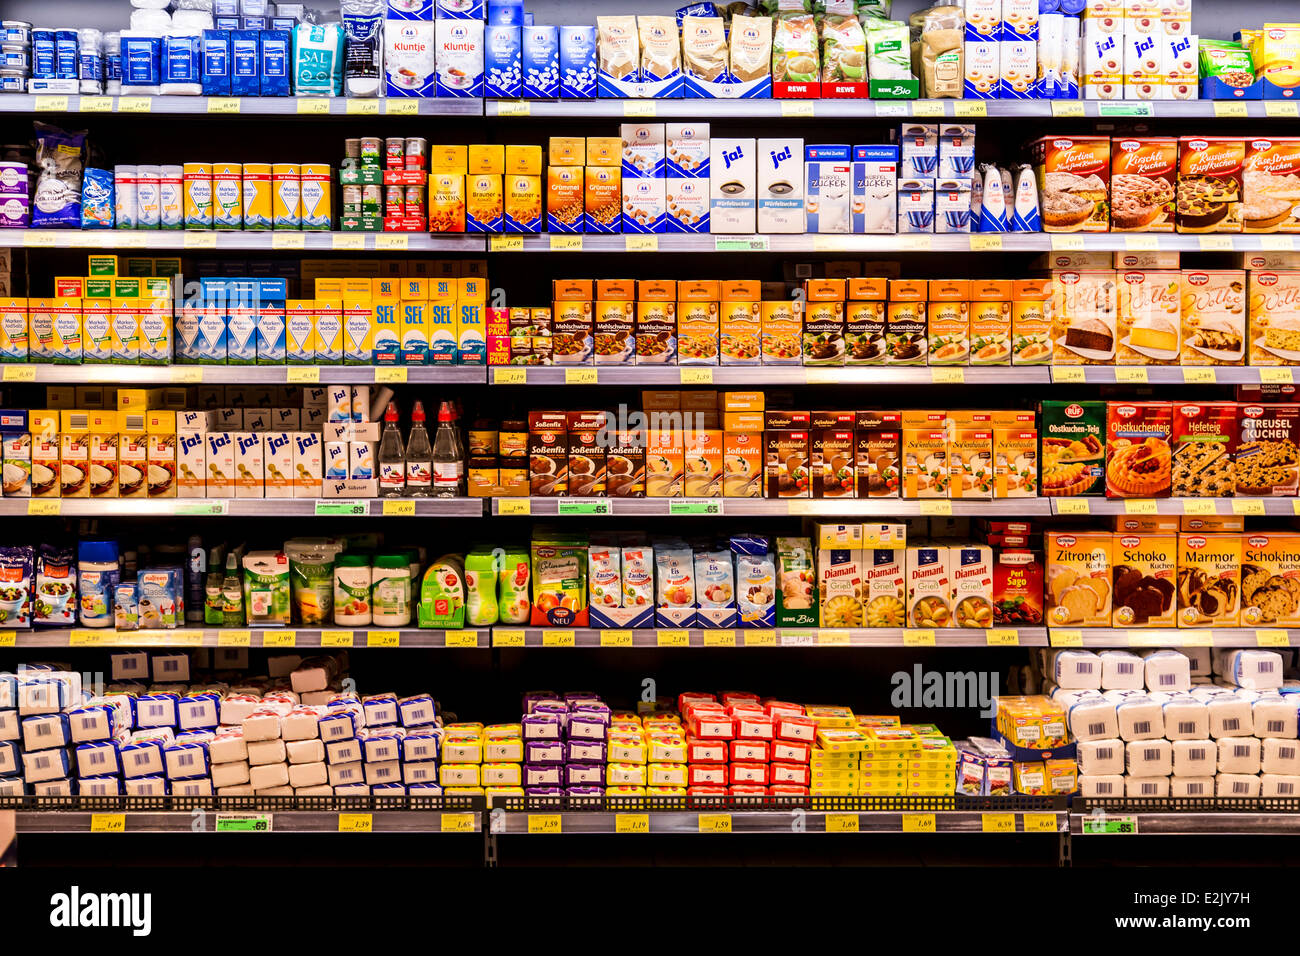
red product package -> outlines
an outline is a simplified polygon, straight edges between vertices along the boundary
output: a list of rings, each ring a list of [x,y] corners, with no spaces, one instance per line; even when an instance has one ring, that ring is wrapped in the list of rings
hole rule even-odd
[[[729,789],[730,796],[767,796],[769,793],[767,786],[748,784],[734,784]]]
[[[724,764],[689,764],[687,771],[687,781],[688,787],[707,786],[726,786],[728,782],[728,767]]]
[[[747,740],[738,739],[730,741],[730,760],[734,762],[756,762],[767,763],[770,759],[769,745],[766,741],[758,740]]]
[[[1036,625],[1042,623],[1044,571],[1042,557],[1028,550],[1008,549],[995,552],[993,572],[994,624]]]
[[[775,724],[774,731],[776,739],[812,742],[816,739],[817,724],[812,718],[802,717],[786,717],[778,719]]]
[[[723,797],[727,796],[728,792],[727,788],[723,786],[695,786],[688,788],[687,795],[691,797]]]
[[[687,745],[687,759],[690,764],[707,763],[714,764],[728,762],[728,749],[726,743],[717,741],[702,741],[688,738]]]
[[[765,763],[733,762],[730,766],[730,783],[734,786],[738,784],[762,786],[766,787],[769,777],[769,766]]]
[[[727,705],[744,702],[748,702],[756,704],[760,704],[760,697],[756,694],[748,692],[729,691],[721,693],[721,702]]]
[[[739,717],[756,717],[766,719],[768,715],[764,709],[759,705],[747,702],[732,704],[727,706],[727,711],[734,716]]]
[[[790,796],[805,797],[809,795],[809,791],[807,787],[784,784],[775,784],[768,789],[771,796]]]
[[[774,740],[771,747],[771,760],[789,763],[799,763],[806,764],[810,761],[812,745],[808,742],[800,741]]]
[[[764,701],[764,705],[767,713],[775,719],[779,717],[792,716],[802,716],[804,712],[802,705],[794,703],[769,699]]]
[[[700,739],[711,740],[732,740],[735,736],[735,719],[723,713],[706,712],[692,716],[688,724],[688,728],[692,736]]]
[[[777,762],[772,762],[770,776],[773,786],[785,784],[807,787],[810,780],[810,772],[808,764]]]
[[[705,701],[710,702],[716,702],[717,698],[712,694],[701,692],[682,692],[677,699],[677,704],[679,712],[684,712],[688,703]]]
[[[759,740],[772,740],[774,735],[774,723],[771,717],[761,713],[756,715],[752,714],[737,715],[737,726],[736,735],[738,739]]]
[[[1106,473],[1106,493],[1108,497],[1129,498],[1167,497],[1170,493],[1171,475],[1171,457],[1172,407],[1170,402],[1109,402],[1107,412]]]

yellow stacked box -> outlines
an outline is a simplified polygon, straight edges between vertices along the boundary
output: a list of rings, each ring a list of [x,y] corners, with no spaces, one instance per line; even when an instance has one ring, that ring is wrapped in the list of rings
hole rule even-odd
[[[439,774],[439,781],[444,790],[444,795],[484,795],[485,791],[482,785],[482,768],[485,746],[485,726],[481,723],[457,723],[444,726],[444,736]]]
[[[937,727],[930,725],[901,725],[868,728],[865,732],[867,739],[861,758],[861,793],[868,795],[947,795],[955,792],[957,751],[949,739],[940,735]]]
[[[686,733],[678,718],[672,714],[674,723],[662,718],[670,715],[660,715],[652,724],[649,720],[646,733],[647,757],[646,794],[658,796],[685,796],[687,787],[687,752]]]
[[[625,712],[620,712],[612,716],[607,751],[606,796],[628,797],[645,796],[649,747],[645,729],[639,716]]]
[[[523,746],[521,724],[513,723],[486,726],[483,735],[483,764],[481,770],[481,784],[491,806],[494,797],[525,796],[522,781]]]

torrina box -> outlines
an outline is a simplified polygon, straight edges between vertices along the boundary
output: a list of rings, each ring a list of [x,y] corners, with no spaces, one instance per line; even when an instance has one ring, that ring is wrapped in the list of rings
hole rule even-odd
[[[1251,271],[1247,273],[1249,361],[1250,365],[1285,365],[1300,364],[1300,272],[1274,271]]]
[[[1237,627],[1240,619],[1240,585],[1242,558],[1242,535],[1233,533],[1180,533],[1178,537],[1177,595],[1177,618],[1179,627]]]
[[[1031,148],[1038,184],[1043,232],[1107,232],[1110,227],[1111,138],[1106,135],[1083,135],[1079,136],[1045,136],[1033,143]]]
[[[1068,270],[1054,273],[1052,311],[1053,365],[1111,365],[1115,362],[1118,301],[1116,274],[1113,270]]]
[[[1112,538],[1111,532],[1079,531],[1047,531],[1045,535],[1047,590],[1047,622],[1053,626],[1076,625],[1086,627],[1107,627],[1111,626],[1112,608],[1111,568]]]
[[[1044,401],[1041,405],[1040,444],[1040,485],[1043,496],[1101,496],[1104,492],[1103,481],[1107,407],[1105,402],[1091,401],[1078,402]]]
[[[1113,580],[1112,619],[1113,627],[1174,627],[1176,623],[1175,612],[1175,574],[1177,562],[1177,534],[1170,532],[1158,533],[1121,533],[1114,536],[1112,547]]]
[[[1258,137],[1245,140],[1242,207],[1243,231],[1250,233],[1300,233],[1300,219],[1295,211],[1300,202],[1300,137]]]
[[[1282,627],[1300,626],[1300,532],[1265,531],[1248,533],[1242,536],[1241,619],[1242,626],[1274,625]]]
[[[1300,442],[1300,405],[1287,403],[1271,404],[1243,404],[1238,407],[1239,437],[1235,458],[1236,495],[1241,496],[1294,496],[1300,488],[1300,458],[1297,453]]]
[[[1175,219],[1177,231],[1181,233],[1202,233],[1241,232],[1243,224],[1242,180],[1246,146],[1244,139],[1237,137],[1215,137],[1189,136],[1179,138],[1179,156]]]
[[[1181,281],[1179,271],[1129,270],[1117,273],[1118,301],[1117,331],[1119,339],[1115,362],[1119,365],[1176,365],[1180,358],[1180,307]]]
[[[1106,457],[1106,497],[1135,498],[1165,497],[1169,495],[1171,479],[1171,451],[1172,408],[1168,402],[1113,402],[1108,405]]]
[[[1233,402],[1174,402],[1171,439],[1172,443],[1171,494],[1175,497],[1231,497],[1235,489],[1235,459],[1238,442],[1238,405]]]
[[[1246,317],[1246,276],[1242,270],[1184,270],[1181,274],[1181,365],[1241,365],[1245,363]]]
[[[1178,161],[1178,140],[1172,137],[1125,137],[1112,140],[1110,189],[1111,195],[1111,231],[1134,232],[1173,232]]]

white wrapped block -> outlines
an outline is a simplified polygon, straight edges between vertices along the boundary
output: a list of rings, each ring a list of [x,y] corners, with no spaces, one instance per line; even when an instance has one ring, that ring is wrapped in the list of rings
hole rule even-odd
[[[1106,650],[1097,655],[1102,665],[1101,688],[1108,690],[1142,690],[1145,686],[1145,677],[1144,664],[1139,656],[1128,651],[1120,650]]]
[[[211,765],[210,774],[213,783],[218,789],[219,793],[224,788],[248,784],[250,777],[250,766],[244,759],[225,763],[215,763]]]
[[[121,770],[117,744],[113,741],[100,741],[78,745],[75,751],[78,777],[93,777],[119,774]]]
[[[1068,690],[1100,689],[1102,676],[1100,662],[1096,654],[1087,650],[1066,649],[1054,652],[1050,677],[1059,686]]]
[[[1293,741],[1276,738],[1266,738],[1262,742],[1261,772],[1288,775],[1300,775],[1300,743]]]
[[[322,706],[328,704],[330,700],[336,697],[334,691],[330,690],[308,692],[300,695],[300,701],[303,705],[316,706]]]
[[[327,784],[317,785],[299,788],[295,788],[294,792],[296,796],[332,796],[335,790]]]
[[[172,693],[165,693],[150,694],[139,697],[136,702],[136,725],[142,729],[164,727],[172,728],[177,727],[179,696]]]
[[[1214,738],[1249,736],[1253,733],[1252,698],[1245,695],[1228,694],[1212,697],[1207,703],[1210,722],[1210,736]]]
[[[1173,771],[1172,760],[1172,744],[1166,739],[1148,739],[1129,742],[1126,746],[1126,758],[1125,763],[1126,773],[1131,777],[1161,777],[1170,775]]]
[[[167,782],[162,776],[146,776],[144,777],[128,777],[124,780],[126,796],[163,796],[167,794]]]
[[[1232,737],[1218,740],[1218,758],[1217,769],[1220,774],[1258,774],[1261,769],[1262,748],[1260,740],[1254,737]]]
[[[303,659],[300,655],[292,654],[278,655],[268,658],[267,665],[267,673],[271,678],[287,677],[302,664]]]
[[[337,665],[333,663],[333,658],[315,658],[304,662],[289,674],[292,690],[297,694],[326,690],[331,680],[337,673]]]
[[[356,739],[329,741],[325,743],[326,759],[329,764],[342,764],[360,761],[363,757],[361,741]]]
[[[25,750],[32,751],[64,747],[72,743],[67,716],[63,714],[49,714],[22,718],[22,742]]]
[[[402,763],[403,777],[403,783],[407,785],[432,783],[437,784],[439,777],[436,761],[421,761]],[[518,785],[517,781],[514,785]]]
[[[249,774],[249,784],[258,792],[273,788],[287,787],[289,782],[288,765],[283,763],[275,763],[255,766],[250,765]]]
[[[1183,691],[1190,691],[1191,685],[1190,663],[1187,657],[1178,651],[1170,649],[1164,649],[1150,652],[1144,655],[1144,674],[1146,685],[1149,690],[1162,692]]]
[[[1209,709],[1205,703],[1188,694],[1178,694],[1163,704],[1165,733],[1169,740],[1203,739],[1209,735]]]
[[[1077,745],[1077,758],[1080,775],[1100,776],[1123,775],[1125,763],[1125,746],[1122,741],[1113,738],[1082,741]]]
[[[269,764],[286,763],[286,745],[282,739],[269,740],[253,741],[246,743],[247,755],[247,760],[251,767]]]
[[[1218,750],[1215,742],[1207,739],[1192,740],[1188,738],[1172,741],[1173,772],[1176,776],[1187,777],[1211,777],[1217,772]]]
[[[72,796],[72,782],[70,778],[65,777],[54,780],[37,783],[33,785],[33,793],[37,796]]]
[[[116,776],[99,776],[97,777],[84,777],[77,779],[79,795],[88,796],[120,796],[122,792],[122,781]],[[1,791],[0,795],[7,795]]]
[[[323,742],[317,738],[308,740],[296,740],[288,742],[286,746],[288,760],[290,764],[299,764],[325,761],[325,747]]]
[[[67,704],[62,696],[65,692],[62,684],[50,679],[42,672],[27,671],[17,681],[18,712],[22,716],[28,716],[58,713]]]
[[[246,784],[218,787],[216,792],[217,796],[249,796],[254,795],[254,791],[252,787]]]
[[[288,767],[289,782],[295,789],[325,785],[328,780],[328,771],[323,761],[314,763],[292,764]]]
[[[151,662],[153,678],[156,682],[164,681],[175,682],[187,682],[191,679],[190,674],[190,656],[186,653],[172,653],[170,654],[156,654],[152,656]]]
[[[370,787],[363,782],[333,786],[333,792],[335,796],[364,796],[370,794]]]
[[[1261,696],[1252,702],[1253,731],[1255,736],[1261,738],[1274,738],[1293,739],[1297,738],[1298,724],[1297,707],[1300,703],[1292,696],[1285,697],[1279,694]]]
[[[212,781],[206,777],[198,778],[174,780],[171,785],[173,795],[188,797],[205,797],[212,796],[214,791]]]
[[[292,711],[281,720],[281,735],[284,740],[289,741],[308,740],[318,737],[320,715],[314,708],[298,705]]]
[[[247,750],[243,735],[242,727],[232,727],[219,731],[209,745],[209,756],[212,763],[227,763],[237,761],[245,761],[247,757]]]
[[[70,769],[67,751],[62,749],[22,753],[22,773],[28,783],[58,779],[67,777]]]
[[[398,722],[399,713],[397,698],[393,693],[364,696],[361,701],[363,708],[367,727],[376,727],[394,724]]]
[[[277,692],[268,692],[262,699],[260,710],[267,710],[273,712],[282,718],[292,711],[300,702],[297,695],[288,691],[279,691]]]
[[[1079,741],[1088,741],[1114,738],[1119,735],[1119,723],[1115,703],[1102,697],[1089,697],[1067,706],[1067,721],[1071,734]]]
[[[287,796],[294,796],[293,788],[286,786],[279,786],[261,789],[254,789],[254,795],[259,796],[270,796],[274,797]]]
[[[378,736],[371,735],[368,730],[367,736],[361,738],[363,747],[363,760],[368,763],[379,763],[387,761],[400,759],[401,753],[401,737],[397,735],[385,734]]]
[[[1106,690],[1102,692],[1102,696],[1117,703],[1137,697],[1145,697],[1149,695],[1144,688],[1140,689],[1116,689]]]
[[[1281,655],[1271,651],[1255,649],[1239,649],[1231,652],[1226,658],[1223,676],[1237,686],[1253,690],[1274,690],[1281,687],[1283,679],[1283,664]]]
[[[20,726],[20,719],[17,710],[0,710],[0,741],[18,741],[21,735]]]
[[[1233,773],[1221,773],[1216,776],[1216,791],[1215,796],[1219,798],[1229,797],[1240,798],[1259,798],[1261,791],[1261,778],[1256,775]]]
[[[365,725],[363,721],[357,719],[357,715],[350,707],[336,710],[321,717],[318,722],[318,732],[321,739],[327,742],[354,738],[357,730]]]
[[[0,780],[0,797],[5,797],[22,796],[24,792],[24,783],[22,777],[2,777]],[[115,795],[115,793],[111,793],[106,795]]]
[[[1168,777],[1143,777],[1127,776],[1125,780],[1126,790],[1125,796],[1129,798],[1164,798],[1169,796],[1170,783]]]
[[[1079,792],[1083,797],[1090,798],[1123,797],[1125,792],[1125,781],[1123,776],[1119,774],[1088,774],[1080,773],[1078,780]]]
[[[124,777],[131,778],[161,776],[164,772],[163,743],[156,741],[140,741],[123,744],[120,749],[120,760]]]
[[[1211,648],[1207,647],[1188,647],[1176,649],[1188,658],[1193,679],[1200,677],[1209,677],[1212,673],[1211,659],[1212,655]]]
[[[1186,798],[1203,797],[1213,797],[1215,793],[1215,777],[1211,775],[1201,776],[1184,776],[1175,775],[1170,780],[1170,796]]]
[[[178,743],[164,749],[164,757],[167,779],[174,780],[206,776],[208,772],[208,753],[207,746],[201,743],[193,744]]]
[[[356,785],[361,785],[366,787],[365,793],[369,792],[368,785],[365,784],[365,771],[362,763],[359,759],[345,764],[329,764],[328,769],[328,783],[335,788],[337,794],[339,786]]]
[[[114,653],[110,654],[110,667],[111,679],[115,681],[124,680],[147,680],[149,676],[148,655],[144,652],[133,651]]]
[[[1138,696],[1126,697],[1117,704],[1116,711],[1119,727],[1118,737],[1126,741],[1138,741],[1164,737],[1163,707],[1159,701],[1149,696]]]
[[[1198,699],[1208,702],[1213,699],[1228,696],[1235,696],[1232,689],[1221,686],[1215,682],[1210,684],[1194,685],[1190,693]]]
[[[220,721],[222,725],[241,725],[244,719],[258,710],[260,705],[260,698],[251,695],[239,694],[232,694],[227,696],[222,700],[220,708]]]
[[[395,783],[400,783],[402,779],[400,761],[392,760],[364,764],[365,778],[367,784],[373,787]]]
[[[246,716],[241,723],[244,737],[246,743],[276,739],[280,738],[281,716],[269,708],[264,707]]]
[[[1300,796],[1300,775],[1287,775],[1271,773],[1263,773],[1260,777],[1261,797],[1291,797]]]

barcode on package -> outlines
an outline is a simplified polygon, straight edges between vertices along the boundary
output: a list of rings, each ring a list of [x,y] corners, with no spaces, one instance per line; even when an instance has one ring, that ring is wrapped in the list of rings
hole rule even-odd
[[[41,737],[52,735],[52,725],[45,723],[39,723],[35,725],[36,732],[36,736]]]
[[[183,753],[178,755],[177,761],[180,766],[185,767],[193,766],[195,754]]]
[[[1098,760],[1108,760],[1112,759],[1112,748],[1107,747],[1105,748],[1099,748],[1096,752]]]
[[[1113,788],[1113,783],[1106,781],[1108,782],[1098,782],[1095,787],[1097,793],[1102,794],[1108,794],[1112,792]]]
[[[1280,733],[1284,731],[1285,722],[1280,720],[1270,720],[1266,722],[1267,733]]]
[[[1232,786],[1232,792],[1235,794],[1247,794],[1251,790],[1250,786],[1243,781],[1234,782]]]
[[[1287,782],[1280,782],[1276,784],[1277,791],[1279,795],[1289,795],[1293,793],[1294,789],[1294,784]]]
[[[147,766],[151,761],[151,755],[148,751],[145,751],[132,754],[132,760],[134,765],[138,767]]]
[[[106,754],[101,751],[93,751],[89,753],[89,761],[91,765],[98,765],[106,762]]]
[[[1195,722],[1178,722],[1177,726],[1179,734],[1191,734],[1195,732],[1196,728]]]
[[[148,716],[151,718],[162,718],[165,714],[165,705],[159,704],[150,704],[148,707]]]
[[[1134,724],[1133,730],[1135,734],[1149,734],[1151,731],[1151,725],[1150,721],[1142,721]]]
[[[1159,761],[1162,752],[1160,748],[1148,748],[1143,751],[1144,756],[1144,760],[1151,761]]]
[[[1116,665],[1117,673],[1121,675],[1131,675],[1134,671],[1134,663],[1130,662],[1121,662]]]
[[[1090,735],[1100,735],[1105,733],[1106,729],[1106,724],[1103,722],[1088,724],[1088,731]]]
[[[1154,783],[1143,783],[1140,788],[1142,795],[1157,796],[1159,788],[1158,784]]]
[[[1262,660],[1257,662],[1257,673],[1264,674],[1273,672],[1274,662],[1270,660]]]
[[[1203,793],[1204,788],[1204,784],[1197,782],[1199,783],[1190,783],[1186,785],[1186,791],[1189,796],[1199,795]]]
[[[1075,670],[1076,674],[1091,674],[1093,669],[1093,664],[1089,661],[1081,661],[1075,663]]]
[[[47,769],[50,765],[50,756],[39,756],[34,762],[36,769],[41,770]]]
[[[1197,748],[1189,750],[1189,760],[1196,761],[1202,761],[1206,759],[1206,750],[1203,748]]]
[[[1291,760],[1295,758],[1296,752],[1294,747],[1286,746],[1288,747],[1279,747],[1278,754],[1279,758],[1285,760]]]
[[[1239,720],[1236,718],[1229,718],[1222,721],[1222,728],[1226,731],[1235,731],[1239,729]]]
[[[1233,747],[1233,756],[1237,758],[1248,758],[1252,749],[1248,746],[1242,746],[1238,745]]]

